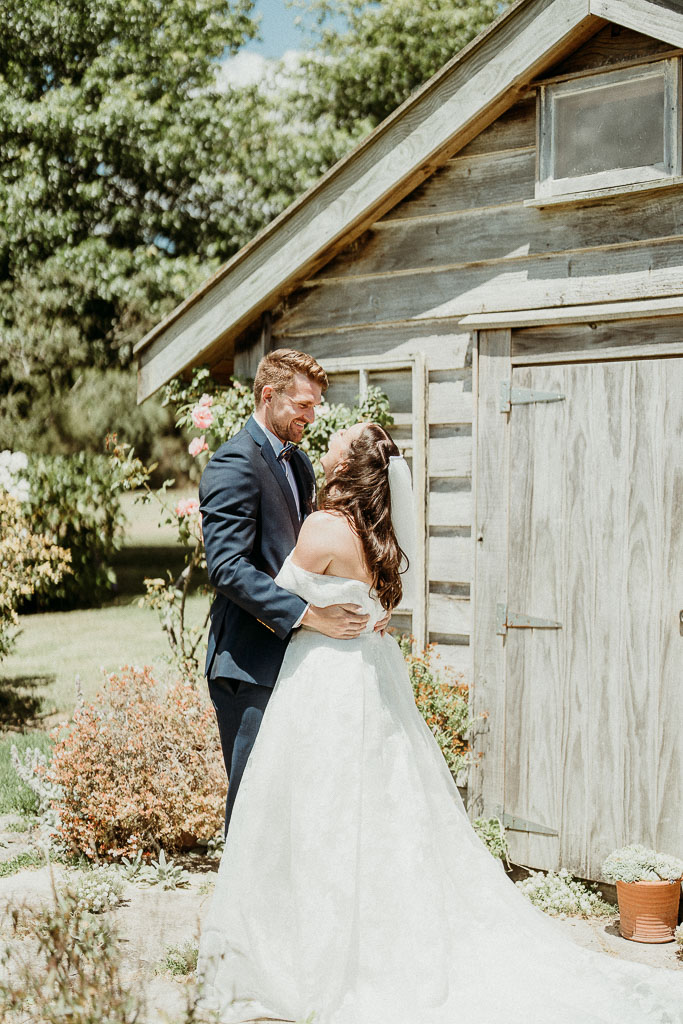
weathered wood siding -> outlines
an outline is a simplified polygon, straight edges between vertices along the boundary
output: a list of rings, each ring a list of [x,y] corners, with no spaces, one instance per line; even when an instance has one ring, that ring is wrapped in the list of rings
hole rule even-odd
[[[679,294],[683,277],[683,209],[679,190],[611,198],[598,203],[540,209],[523,205],[535,195],[536,92],[530,88],[512,107],[289,298],[275,313],[272,343],[304,348],[320,359],[407,353],[422,349],[428,362],[428,494],[429,636],[453,665],[471,677],[469,596],[472,578],[472,389],[470,336],[457,328],[461,317],[469,313]],[[671,47],[610,24],[547,75],[579,74],[603,66],[616,66],[668,51]],[[396,378],[386,381],[394,409],[403,420],[396,433],[405,439],[411,428],[404,422],[410,411]],[[340,379],[330,394],[348,400]]]

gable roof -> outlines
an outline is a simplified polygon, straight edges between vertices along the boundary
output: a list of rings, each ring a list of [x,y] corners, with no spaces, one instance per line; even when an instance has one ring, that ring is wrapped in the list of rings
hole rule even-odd
[[[511,105],[535,76],[573,51],[609,21],[683,48],[683,5],[680,0],[518,0],[307,191],[219,269],[204,284],[160,322],[134,348],[138,361],[138,401],[143,400],[187,367],[211,360],[228,346],[263,313],[310,276],[396,204]]]

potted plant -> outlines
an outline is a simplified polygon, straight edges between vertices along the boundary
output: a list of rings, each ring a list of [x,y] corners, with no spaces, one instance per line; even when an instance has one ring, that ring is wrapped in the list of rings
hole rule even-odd
[[[619,924],[622,937],[635,941],[654,943],[661,943],[674,941],[683,872],[683,861],[670,855],[657,853],[640,845],[630,845],[614,851],[607,857],[602,867],[602,873],[607,880],[616,884],[620,918]]]

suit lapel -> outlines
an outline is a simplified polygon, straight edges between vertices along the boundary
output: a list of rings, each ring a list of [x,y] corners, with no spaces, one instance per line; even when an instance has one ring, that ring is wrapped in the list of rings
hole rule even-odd
[[[285,473],[280,465],[270,442],[265,434],[252,416],[247,422],[245,428],[260,447],[261,455],[274,475],[276,481],[281,490],[286,502],[297,537],[300,529],[300,522],[294,497]]]

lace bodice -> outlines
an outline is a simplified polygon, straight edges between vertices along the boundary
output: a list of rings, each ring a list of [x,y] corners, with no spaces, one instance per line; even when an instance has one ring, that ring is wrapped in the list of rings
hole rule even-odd
[[[334,604],[355,604],[361,606],[364,614],[368,614],[370,618],[364,632],[372,634],[374,626],[385,614],[381,604],[374,591],[368,584],[360,580],[311,572],[295,565],[289,554],[275,580],[278,585],[316,606],[325,607]]]

